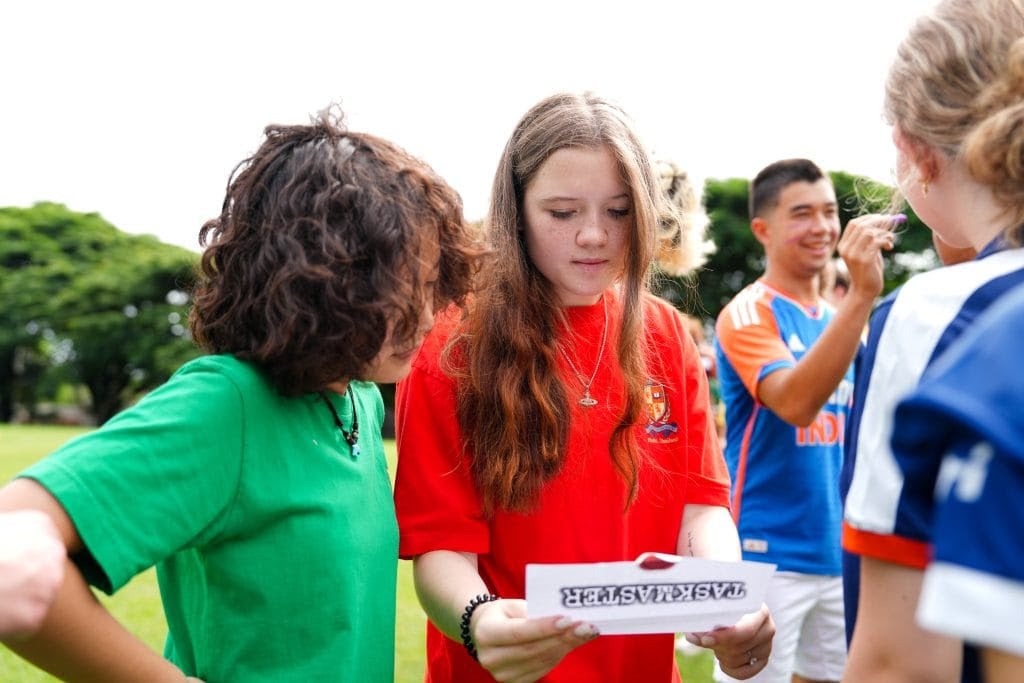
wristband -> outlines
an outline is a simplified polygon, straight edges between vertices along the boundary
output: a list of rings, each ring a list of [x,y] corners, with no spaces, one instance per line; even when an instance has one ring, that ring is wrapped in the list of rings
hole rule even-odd
[[[477,652],[470,633],[470,622],[473,614],[477,607],[487,602],[498,600],[499,596],[491,594],[479,594],[470,600],[463,613],[461,619],[461,636],[463,644],[469,654],[473,659],[478,661]]]

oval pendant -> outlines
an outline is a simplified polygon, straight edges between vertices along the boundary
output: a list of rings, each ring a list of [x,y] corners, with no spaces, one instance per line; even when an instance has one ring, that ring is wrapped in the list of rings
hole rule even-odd
[[[579,400],[579,404],[585,407],[592,407],[597,405],[598,401],[587,395]]]

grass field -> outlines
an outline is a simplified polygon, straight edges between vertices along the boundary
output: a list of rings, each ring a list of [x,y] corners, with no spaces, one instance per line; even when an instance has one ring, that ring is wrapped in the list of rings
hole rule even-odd
[[[138,576],[112,598],[100,594],[100,598],[107,606],[129,629],[157,651],[161,651],[167,630],[162,611],[154,571],[150,570]],[[411,562],[399,562],[396,640],[396,683],[411,683],[422,681],[424,661],[423,643],[425,618],[416,598],[412,583]],[[86,430],[69,427],[0,425],[0,483],[7,481],[17,472],[46,454],[71,437]],[[51,682],[55,679],[27,664],[0,645],[0,681],[7,683],[34,683]],[[677,658],[685,683],[710,683],[711,658],[706,652],[698,655]],[[394,442],[385,443],[393,473]]]

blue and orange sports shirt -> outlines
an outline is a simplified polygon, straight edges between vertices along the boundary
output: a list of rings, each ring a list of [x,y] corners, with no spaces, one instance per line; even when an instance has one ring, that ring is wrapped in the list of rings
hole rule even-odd
[[[726,406],[727,437],[725,455],[732,479],[732,507],[740,535],[744,559],[776,563],[779,570],[833,576],[841,574],[840,550],[841,508],[838,480],[842,462],[845,427],[852,394],[852,367],[810,427],[790,425],[757,400],[758,385],[768,374],[784,368],[792,368],[816,341],[834,315],[834,309],[822,299],[811,307],[759,280],[742,290],[719,315],[716,327],[716,352],[718,356],[720,389]]]

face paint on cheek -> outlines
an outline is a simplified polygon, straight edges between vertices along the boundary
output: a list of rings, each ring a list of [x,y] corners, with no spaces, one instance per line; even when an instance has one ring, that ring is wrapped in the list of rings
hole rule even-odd
[[[791,225],[787,229],[787,236],[784,243],[788,246],[800,241],[806,235],[810,228],[809,224],[805,222],[801,222]]]

